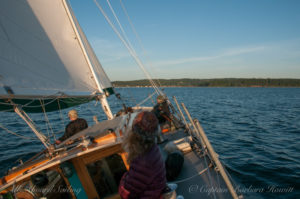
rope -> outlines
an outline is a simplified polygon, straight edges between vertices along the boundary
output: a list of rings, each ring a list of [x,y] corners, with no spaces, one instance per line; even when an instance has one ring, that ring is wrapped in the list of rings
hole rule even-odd
[[[127,10],[124,5],[122,1],[123,0],[120,0],[120,3],[122,8],[124,12],[127,17],[127,18],[132,30],[134,33],[141,48],[143,53],[146,58],[148,57],[146,51],[138,34],[129,16]],[[159,79],[156,79],[156,80],[158,83],[159,87],[161,87],[161,83],[160,83]],[[149,66],[151,67],[153,64],[150,62]]]
[[[115,18],[122,32],[125,39],[129,46],[135,54],[137,54],[128,38],[128,37],[125,32],[117,16],[114,11],[114,10],[111,5],[109,1],[110,0],[107,0],[107,2],[111,11],[113,14],[113,15]]]
[[[152,98],[152,96],[156,94],[155,92],[150,95],[145,99],[135,106],[138,107],[147,101],[151,98]]]
[[[28,137],[20,135],[14,132],[9,130],[10,129],[5,128],[0,122],[0,128],[4,129],[4,130],[13,135],[20,137],[24,139],[31,140],[40,140],[38,138],[32,137]]]
[[[213,187],[212,184],[212,179],[210,171],[208,169],[208,177],[210,184],[211,187]],[[206,156],[203,157],[205,161],[206,167],[210,167],[208,165],[207,158],[204,157]],[[205,154],[205,155],[209,155],[208,154],[205,150],[205,149],[201,144],[201,147],[203,151]],[[216,199],[215,191],[214,193],[213,191],[213,195],[215,199]],[[196,137],[200,137],[198,136],[196,135]]]
[[[230,180],[233,185],[233,187],[236,187],[237,185],[234,180],[231,176],[229,172],[227,170],[225,166],[224,169],[225,173],[226,171],[227,176],[229,176]]]
[[[51,130],[52,136],[55,136],[53,132],[53,130],[50,122],[45,109],[44,101],[40,100],[40,102],[42,106],[43,112],[45,117],[46,127],[48,135],[48,140],[50,137],[49,129]]]
[[[187,181],[197,176],[201,175],[208,170],[210,169],[206,168],[202,170],[196,174],[190,177],[177,181],[171,182],[176,184],[181,183]]]
[[[20,105],[21,107],[32,108],[42,107],[42,105],[38,105],[30,106],[29,104],[33,103],[35,100],[36,99],[32,99],[31,101],[23,105],[21,104],[17,104],[15,105]],[[44,106],[46,106],[52,103],[56,100],[59,99],[60,96],[58,96],[49,102],[45,104],[44,102]],[[7,105],[11,106],[13,104],[9,103],[0,102],[0,104]],[[44,98],[49,98],[52,96],[44,96]],[[39,100],[41,100],[40,98]]]
[[[60,100],[58,99],[57,99],[59,110],[60,116],[62,123],[63,127],[65,127],[64,117],[63,117],[60,104]],[[55,136],[54,135],[54,137],[55,137]],[[56,138],[55,139],[56,141]]]
[[[111,27],[117,35],[119,38],[123,43],[131,55],[134,59],[135,61],[142,70],[150,82],[150,83],[157,93],[158,94],[163,94],[157,86],[155,82],[154,82],[149,74],[145,68],[141,60],[140,60],[135,52],[130,46],[124,39],[116,28],[111,21],[103,9],[97,1],[98,0],[94,0],[94,1],[96,5],[99,9]]]

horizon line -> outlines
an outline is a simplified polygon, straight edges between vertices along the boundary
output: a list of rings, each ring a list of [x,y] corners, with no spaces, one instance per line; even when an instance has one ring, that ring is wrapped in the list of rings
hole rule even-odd
[[[300,80],[300,78],[285,78],[287,77],[279,78],[268,78],[270,77],[264,78],[262,78],[258,77],[260,78],[255,77],[247,78],[231,77],[226,77],[224,78],[152,78],[152,80],[172,80],[189,79],[206,80],[224,79],[267,79],[278,80],[282,79],[295,80]],[[143,79],[126,80],[113,80],[110,82],[123,81],[135,81],[148,80],[150,80],[145,78]]]

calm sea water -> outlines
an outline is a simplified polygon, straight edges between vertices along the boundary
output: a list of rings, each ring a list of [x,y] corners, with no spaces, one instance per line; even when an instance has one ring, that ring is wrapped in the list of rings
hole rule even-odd
[[[184,102],[193,117],[198,118],[212,144],[226,168],[238,186],[239,190],[244,193],[246,198],[300,198],[300,88],[166,88],[165,91],[169,97],[176,96],[179,102]],[[10,166],[17,165],[19,159],[26,160],[44,147],[37,141],[20,138],[10,134],[0,128],[0,173],[2,177]],[[60,136],[68,121],[66,116],[67,110],[59,112],[47,113],[51,126],[46,126],[44,114],[34,114],[30,115],[42,131],[52,136],[51,129],[55,132],[60,132],[55,136]],[[27,137],[34,137],[27,125],[13,113],[0,113],[0,124],[12,131]],[[149,88],[117,88],[127,105],[132,106],[137,104],[154,91]],[[93,102],[77,107],[81,116],[87,119],[89,126],[93,124],[92,116],[97,115],[99,120],[104,119],[100,105]],[[109,98],[114,113],[120,109],[121,103],[113,97]],[[151,100],[145,104],[152,106]]]

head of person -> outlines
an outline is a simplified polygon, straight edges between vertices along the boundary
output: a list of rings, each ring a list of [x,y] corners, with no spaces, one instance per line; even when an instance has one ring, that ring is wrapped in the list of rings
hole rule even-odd
[[[166,100],[164,96],[160,95],[158,95],[157,98],[157,102],[158,104],[162,103]]]
[[[73,109],[74,110],[70,110],[68,113],[68,117],[69,117],[71,121],[76,120],[78,117],[77,111]]]
[[[123,143],[123,147],[128,154],[128,161],[130,162],[135,158],[140,155],[148,151],[156,142],[157,137],[158,133],[158,120],[156,116],[152,112],[144,111],[137,114],[133,121],[131,129],[128,130],[124,139]]]

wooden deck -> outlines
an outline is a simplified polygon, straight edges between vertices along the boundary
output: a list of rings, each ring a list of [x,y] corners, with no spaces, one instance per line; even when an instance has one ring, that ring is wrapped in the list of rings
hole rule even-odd
[[[215,198],[226,199],[233,198],[230,193],[223,179],[218,171],[214,167],[209,158],[199,151],[193,147],[193,150],[184,154],[184,163],[181,171],[178,177],[173,181],[167,183],[176,183],[178,186],[176,190],[177,195],[181,195],[188,199],[196,199]],[[167,153],[164,148],[168,142],[174,141],[179,139],[190,136],[182,131],[174,133],[169,133],[163,137],[168,140],[159,145],[165,159],[167,157]]]

